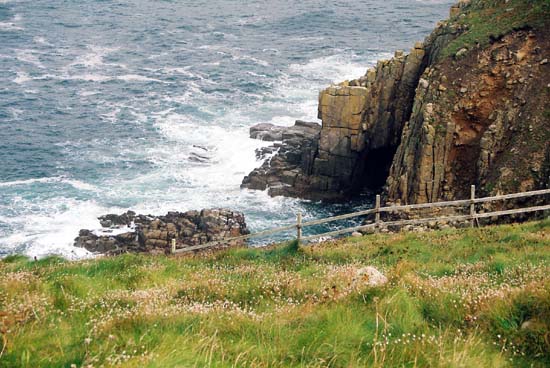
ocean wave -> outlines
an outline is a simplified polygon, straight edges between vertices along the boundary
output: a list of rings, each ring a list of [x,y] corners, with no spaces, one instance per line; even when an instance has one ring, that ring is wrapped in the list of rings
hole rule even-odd
[[[0,22],[0,31],[4,30],[5,31],[17,31],[25,29],[17,25],[13,22]]]
[[[16,56],[18,60],[27,63],[31,64],[43,69],[44,67],[43,63],[39,60],[39,59],[35,54],[38,52],[35,50],[27,49],[23,49],[21,50],[16,50]]]
[[[108,75],[89,73],[68,75],[68,74],[57,75],[47,74],[36,76],[30,76],[28,73],[21,71],[16,72],[17,77],[13,81],[14,83],[21,84],[36,80],[45,80],[50,79],[66,81],[70,80],[75,81],[98,82],[98,83],[117,80],[125,82],[150,82],[167,84],[171,83],[169,82],[158,79],[136,74],[114,75]]]
[[[192,79],[196,79],[209,84],[215,84],[215,82],[205,77],[202,73],[190,70],[193,66],[187,66],[183,67],[165,67],[160,69],[156,69],[153,71],[165,73],[173,75],[174,74],[180,74]]]
[[[11,20],[9,21],[4,22],[0,22],[0,32],[1,30],[8,31],[17,31],[25,29],[18,24],[19,23],[20,23],[23,17],[19,14],[15,14]]]
[[[270,66],[270,63],[264,60],[259,59],[249,55],[235,54],[232,55],[232,60],[241,61],[239,60],[246,61],[250,61],[256,64],[266,67]]]
[[[123,212],[120,208],[109,208],[99,205],[93,201],[80,201],[73,199],[60,197],[37,203],[16,203],[22,210],[16,218],[12,218],[9,223],[13,230],[11,234],[4,236],[0,236],[0,242],[3,252],[9,253],[13,252],[22,253],[31,257],[42,257],[53,254],[59,255],[71,259],[80,259],[92,256],[89,252],[82,248],[73,247],[74,240],[81,228],[92,229],[100,227],[97,217],[106,213]]]
[[[29,179],[17,180],[5,182],[0,182],[0,187],[26,186],[38,183],[58,183],[67,184],[79,190],[96,191],[99,189],[93,185],[78,180],[65,178],[66,177],[44,177],[42,178],[33,178]]]
[[[13,78],[13,82],[19,84],[23,84],[29,81],[33,80],[34,79],[27,74],[27,73],[21,71],[17,71],[19,72],[16,72],[17,77],[14,80]]]
[[[125,74],[127,75],[117,76],[116,79],[128,82],[136,81],[141,82],[150,82],[165,83],[169,83],[158,79],[152,78],[146,76],[135,74]]]
[[[53,44],[48,42],[45,37],[41,36],[37,36],[33,38],[34,42],[38,44],[49,46],[53,46]]]

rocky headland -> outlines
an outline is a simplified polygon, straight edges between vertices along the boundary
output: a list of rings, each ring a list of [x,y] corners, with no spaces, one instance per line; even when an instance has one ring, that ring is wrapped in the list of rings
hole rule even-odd
[[[543,1],[462,1],[451,8],[449,19],[438,23],[433,32],[422,42],[418,42],[408,53],[397,51],[392,59],[380,61],[360,78],[328,87],[319,94],[318,116],[323,126],[297,139],[286,139],[282,136],[285,128],[257,126],[251,137],[282,141],[266,151],[271,154],[262,165],[244,179],[243,186],[253,189],[268,189],[269,194],[326,200],[343,200],[365,189],[383,192],[388,202],[417,203],[467,198],[472,184],[477,185],[479,193],[486,195],[543,188],[549,185],[550,163],[550,33],[550,7]]]
[[[176,249],[179,249],[221,240],[226,238],[249,234],[243,213],[222,209],[205,209],[201,211],[169,212],[163,216],[139,215],[132,211],[127,212],[120,215],[110,214],[99,217],[101,229],[95,230],[82,229],[75,241],[75,246],[84,248],[91,252],[112,255],[124,253],[170,253],[172,240],[176,239]],[[242,244],[242,242],[220,243],[220,244],[211,248],[220,248]]]

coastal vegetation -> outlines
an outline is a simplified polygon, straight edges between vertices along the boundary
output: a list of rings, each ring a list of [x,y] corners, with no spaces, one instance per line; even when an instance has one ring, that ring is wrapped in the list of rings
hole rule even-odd
[[[95,367],[108,366],[139,367],[341,367],[361,366],[380,367],[404,366],[457,367],[544,367],[550,363],[550,220],[521,224],[420,233],[379,234],[303,246],[293,242],[263,249],[235,248],[211,253],[176,257],[160,255],[129,255],[74,261],[53,257],[37,260],[13,255],[0,261],[0,367]],[[388,277],[387,283],[374,284],[360,271],[371,265]]]
[[[470,50],[476,47],[484,47],[492,41],[502,38],[505,35],[515,30],[547,27],[550,22],[550,0],[510,0],[506,1],[496,0],[475,0],[471,2],[469,11],[465,13],[461,13],[456,20],[459,26],[467,29],[467,31],[461,34],[447,45],[440,56],[443,58],[455,55],[460,49],[464,48]]]

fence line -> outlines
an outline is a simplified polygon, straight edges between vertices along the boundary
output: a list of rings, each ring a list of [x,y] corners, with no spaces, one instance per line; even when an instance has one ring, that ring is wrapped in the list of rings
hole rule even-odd
[[[550,204],[546,205],[528,207],[482,213],[476,213],[475,204],[500,201],[504,200],[531,197],[550,194],[550,189],[539,190],[487,197],[475,198],[475,186],[471,185],[470,199],[408,205],[398,205],[382,207],[380,195],[376,195],[375,207],[371,209],[315,220],[303,222],[301,212],[297,213],[295,224],[280,227],[240,236],[222,239],[202,244],[176,249],[176,239],[172,240],[171,253],[181,253],[203,249],[227,243],[260,237],[295,229],[297,242],[328,236],[334,236],[357,231],[373,229],[377,231],[383,226],[400,226],[420,224],[438,221],[453,221],[470,220],[472,227],[479,218],[497,217],[507,215],[540,211],[550,210]],[[417,209],[452,207],[469,207],[469,215],[461,215],[441,216],[389,221],[381,221],[381,213],[388,213],[405,212]],[[303,237],[302,232],[304,227],[312,226],[371,214],[375,215],[374,223],[351,227]]]

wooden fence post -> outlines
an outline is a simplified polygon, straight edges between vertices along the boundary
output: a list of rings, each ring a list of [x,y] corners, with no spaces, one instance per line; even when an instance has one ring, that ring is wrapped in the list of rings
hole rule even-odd
[[[300,210],[297,214],[297,223],[296,227],[297,231],[297,239],[298,245],[300,245],[302,236],[302,214]]]
[[[476,215],[475,206],[475,192],[476,188],[475,185],[471,185],[470,205],[470,211],[471,223],[471,227],[474,227],[475,225],[475,213]]]
[[[377,232],[379,231],[380,219],[380,211],[381,201],[381,197],[380,195],[376,195],[375,206],[375,231]]]
[[[171,241],[171,253],[174,254],[176,253],[176,240],[174,237]]]

